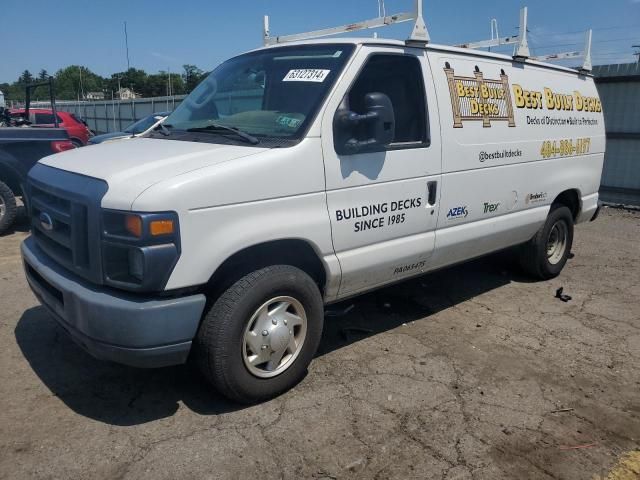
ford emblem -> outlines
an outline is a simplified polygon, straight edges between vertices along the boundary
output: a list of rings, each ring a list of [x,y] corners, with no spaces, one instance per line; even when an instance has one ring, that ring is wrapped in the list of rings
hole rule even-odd
[[[44,212],[41,212],[39,216],[40,225],[41,225],[44,230],[48,231],[52,231],[54,226],[53,221],[50,215]]]

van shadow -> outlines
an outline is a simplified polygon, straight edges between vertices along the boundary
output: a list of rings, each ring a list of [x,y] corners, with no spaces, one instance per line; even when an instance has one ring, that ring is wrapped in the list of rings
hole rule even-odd
[[[323,337],[316,358],[369,337],[397,328],[404,324],[419,320],[429,321],[430,316],[511,282],[528,283],[533,281],[519,272],[515,266],[517,261],[513,252],[508,250],[428,274],[413,278],[331,306],[326,311]]]
[[[340,162],[341,172],[343,179],[347,178],[354,172],[358,172],[370,180],[377,180],[384,166],[386,159],[386,152],[375,152],[364,155],[354,154],[355,155],[340,156]]]
[[[195,368],[189,365],[147,370],[133,368],[96,360],[79,348],[42,307],[34,307],[24,312],[15,329],[17,343],[30,366],[47,388],[77,414],[111,425],[126,426],[137,425],[172,416],[177,410],[180,402],[197,414],[214,415],[240,410],[246,407],[228,401],[213,390]],[[430,315],[513,281],[527,281],[510,271],[503,253],[499,254],[411,280],[329,307],[325,319],[325,329],[317,357],[322,356],[373,335],[393,329],[402,324],[420,319],[428,321]],[[348,309],[347,313],[336,315],[342,309]]]

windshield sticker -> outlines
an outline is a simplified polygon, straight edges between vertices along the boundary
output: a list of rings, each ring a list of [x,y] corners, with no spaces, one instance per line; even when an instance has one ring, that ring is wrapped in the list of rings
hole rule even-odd
[[[276,120],[277,121],[275,122],[281,126],[294,129],[299,127],[302,122],[302,120],[284,115],[280,115]]]
[[[282,81],[293,81],[314,82],[318,82],[320,83],[324,81],[330,72],[330,70],[322,69],[291,69],[285,76]]]

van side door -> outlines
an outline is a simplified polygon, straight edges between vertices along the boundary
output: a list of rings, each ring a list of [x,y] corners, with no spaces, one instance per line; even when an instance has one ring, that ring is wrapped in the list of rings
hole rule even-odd
[[[359,50],[328,103],[322,122],[322,143],[325,166],[327,201],[331,223],[334,248],[342,270],[342,279],[338,296],[343,297],[420,273],[425,270],[434,247],[439,201],[439,187],[441,168],[440,128],[434,91],[425,54],[420,48],[364,46]],[[335,130],[341,127],[335,118],[346,111],[361,115],[367,114],[367,94],[384,94],[391,102],[395,119],[394,137],[389,145],[363,151],[345,152],[343,132]],[[347,134],[357,139],[362,132],[357,129]]]

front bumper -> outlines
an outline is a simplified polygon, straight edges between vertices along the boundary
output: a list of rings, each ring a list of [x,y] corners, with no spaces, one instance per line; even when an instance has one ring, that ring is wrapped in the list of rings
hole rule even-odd
[[[186,361],[205,306],[205,295],[198,294],[175,298],[143,297],[93,285],[81,279],[58,265],[39,249],[33,238],[29,237],[22,243],[21,248],[26,277],[32,290],[42,304],[81,347],[97,358],[138,367],[157,367],[180,364]]]

